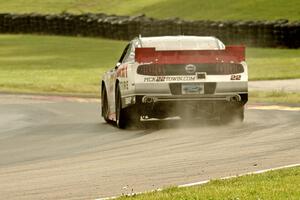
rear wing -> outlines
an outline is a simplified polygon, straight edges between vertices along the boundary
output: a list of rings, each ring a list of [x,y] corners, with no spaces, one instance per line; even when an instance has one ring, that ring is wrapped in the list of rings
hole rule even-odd
[[[245,60],[245,46],[226,46],[225,50],[185,50],[163,51],[158,51],[154,48],[135,48],[135,60],[140,63],[146,63],[169,64],[175,64],[198,63],[239,63]]]

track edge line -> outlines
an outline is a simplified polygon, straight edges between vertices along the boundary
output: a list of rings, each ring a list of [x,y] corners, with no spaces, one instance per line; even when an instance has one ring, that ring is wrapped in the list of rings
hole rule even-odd
[[[300,166],[300,163],[296,164],[293,164],[281,166],[279,167],[269,168],[261,170],[254,171],[240,174],[231,176],[226,176],[218,179],[222,180],[225,180],[239,177],[249,175],[266,173],[267,172],[272,171],[289,168],[296,167]],[[214,179],[211,179],[207,180],[196,182],[179,185],[176,187],[180,188],[196,186],[206,184],[213,180]],[[139,194],[143,194],[156,191],[162,191],[162,189],[160,187],[159,189],[137,193],[127,195],[127,196],[131,196]],[[94,200],[108,200],[115,199],[120,197],[122,196],[111,196],[113,197],[98,198]]]

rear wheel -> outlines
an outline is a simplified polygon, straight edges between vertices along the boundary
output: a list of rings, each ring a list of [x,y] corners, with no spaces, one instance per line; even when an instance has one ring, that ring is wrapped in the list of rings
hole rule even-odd
[[[126,119],[124,109],[122,109],[122,103],[121,96],[120,92],[119,85],[117,85],[115,95],[115,99],[116,115],[116,123],[117,127],[122,128],[120,129],[124,129],[126,126]]]
[[[106,122],[109,122],[109,113],[108,106],[107,93],[105,88],[102,88],[101,99],[101,108],[102,116]],[[104,85],[103,87],[105,87]]]
[[[117,127],[123,129],[129,126],[136,126],[139,124],[140,120],[140,115],[139,115],[135,106],[133,106],[126,108],[122,108],[122,102],[120,90],[119,85],[117,85],[116,90],[115,100],[116,104],[116,123]]]

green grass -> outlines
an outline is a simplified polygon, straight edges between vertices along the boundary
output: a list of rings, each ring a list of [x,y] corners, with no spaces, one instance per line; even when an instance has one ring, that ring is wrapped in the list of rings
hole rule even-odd
[[[113,67],[118,59],[126,43],[125,41],[117,41],[104,39],[48,36],[20,35],[0,35],[0,91],[15,92],[50,93],[67,93],[97,95],[99,90],[99,83],[103,72]],[[260,79],[271,79],[300,78],[300,50],[272,49],[249,48],[247,52],[247,58],[249,65],[250,78],[253,80]]]
[[[0,38],[0,91],[47,93],[65,93],[98,94],[100,78],[104,71],[114,66],[126,42],[100,39],[78,38],[66,37],[11,35],[1,35]]]
[[[300,49],[294,50],[296,49],[283,49],[261,48],[247,48],[247,62],[249,66],[249,76],[250,80],[283,79],[300,78]]]
[[[276,91],[263,92],[261,91],[250,91],[249,94],[249,100],[251,103],[260,102],[279,103],[291,103],[300,104],[300,92],[294,92]]]
[[[212,200],[216,199],[229,200],[266,200],[264,199],[281,200],[285,199],[294,200],[298,200],[300,196],[300,167],[296,167],[294,168],[286,169],[255,175],[249,175],[227,180],[216,180],[204,185],[185,188],[177,188],[175,187],[166,189],[161,192],[155,192],[134,196],[136,197],[122,197],[117,199],[122,200],[191,200]]]
[[[190,0],[186,1],[180,0],[108,0],[26,0],[14,0],[6,1],[2,0],[0,3],[0,12],[17,12],[21,13],[28,12],[51,13],[59,13],[65,11],[78,13],[87,12],[100,12],[123,15],[133,15],[143,13],[153,17],[160,18],[179,17],[187,19],[204,19],[217,20],[240,19],[248,20],[261,19],[272,19],[286,18],[290,20],[300,20],[300,0],[291,0],[287,1],[283,0],[252,0],[254,1],[244,0],[237,1],[231,0],[217,0],[213,1],[201,0]]]

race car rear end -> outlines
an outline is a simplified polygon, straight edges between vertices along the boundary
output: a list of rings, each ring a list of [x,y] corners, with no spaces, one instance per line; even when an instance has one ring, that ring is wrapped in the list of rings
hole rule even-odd
[[[248,100],[248,72],[247,65],[245,61],[245,47],[241,46],[225,46],[221,41],[214,37],[184,36],[166,36],[162,37],[144,37],[136,38],[129,43],[124,50],[118,64],[112,69],[104,74],[102,81],[101,93],[102,99],[102,115],[106,121],[110,120],[115,121],[118,127],[122,128],[126,127],[129,123],[139,121],[141,117],[145,119],[153,118],[162,119],[169,117],[178,116],[184,119],[191,119],[200,117],[211,118],[217,118],[226,123],[236,120],[243,121],[244,117],[244,106]]]
[[[222,122],[229,122],[234,120],[243,121],[244,117],[244,106],[248,99],[248,77],[247,66],[245,62],[245,48],[241,46],[228,46],[224,49],[212,50],[168,50],[158,51],[154,48],[135,48],[135,59],[139,64],[136,71],[135,82],[135,94],[137,110],[143,118],[157,118],[161,119],[172,116],[180,116],[181,118],[188,119],[199,117],[207,117],[212,118],[219,117]]]

